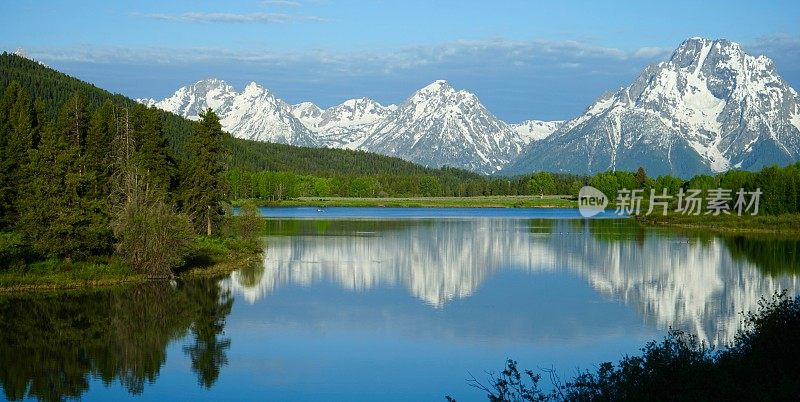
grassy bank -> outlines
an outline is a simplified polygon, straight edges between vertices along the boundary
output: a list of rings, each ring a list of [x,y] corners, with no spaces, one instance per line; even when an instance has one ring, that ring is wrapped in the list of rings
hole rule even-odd
[[[115,260],[102,259],[90,262],[73,262],[57,260],[40,261],[21,266],[0,270],[0,293],[8,292],[67,289],[141,283],[148,280],[145,275],[137,273]]]
[[[723,215],[716,216],[708,215],[693,215],[669,214],[665,216],[660,215],[640,216],[636,218],[641,223],[650,226],[674,227],[681,228],[701,229],[719,233],[761,233],[800,234],[800,214],[766,215],[751,216]]]
[[[298,207],[302,206],[313,207],[431,207],[448,208],[471,207],[494,208],[526,208],[531,207],[554,208],[576,208],[578,203],[569,196],[480,196],[478,197],[420,197],[398,198],[357,198],[335,197],[303,197],[295,199],[278,201],[257,200],[237,200],[233,205],[255,204],[260,206],[279,207]]]
[[[0,267],[0,293],[73,289],[130,284],[139,284],[152,280],[163,280],[164,278],[153,279],[135,271],[114,257],[96,257],[89,261],[73,262],[54,259],[50,260],[15,264],[10,267]],[[223,275],[243,266],[260,260],[261,245],[253,242],[231,237],[211,237],[202,236],[195,238],[184,264],[176,270],[178,276],[186,278]]]

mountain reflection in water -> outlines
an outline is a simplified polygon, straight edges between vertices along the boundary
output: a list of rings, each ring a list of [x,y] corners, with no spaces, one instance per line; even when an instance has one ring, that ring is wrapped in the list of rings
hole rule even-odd
[[[741,312],[754,310],[760,297],[785,289],[794,294],[798,288],[797,261],[800,244],[795,239],[729,237],[647,230],[628,220],[475,219],[471,220],[347,221],[271,220],[263,266],[235,272],[222,284],[253,304],[287,283],[307,286],[320,282],[333,282],[348,290],[362,291],[385,285],[402,285],[413,295],[438,309],[448,302],[473,295],[488,278],[501,270],[514,270],[531,274],[566,271],[583,279],[606,298],[620,300],[637,311],[646,322],[654,321],[659,328],[679,328],[696,334],[702,339],[718,344],[731,340],[741,321]]]

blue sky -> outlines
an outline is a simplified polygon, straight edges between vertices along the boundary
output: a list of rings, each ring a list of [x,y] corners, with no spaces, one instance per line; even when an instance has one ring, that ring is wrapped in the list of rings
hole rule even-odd
[[[657,4],[640,1],[601,2],[581,1],[536,2],[532,1],[336,1],[332,0],[162,1],[0,2],[0,49],[11,51],[20,47],[30,56],[60,70],[110,90],[134,97],[164,98],[180,86],[208,77],[223,78],[240,90],[248,81],[257,81],[291,103],[310,100],[325,108],[352,97],[369,96],[384,104],[401,102],[414,91],[436,79],[447,79],[453,86],[474,91],[488,108],[503,119],[513,122],[530,118],[564,119],[576,116],[601,93],[629,84],[646,64],[666,59],[682,40],[694,36],[725,38],[741,43],[750,53],[765,54],[775,60],[778,70],[795,89],[800,89],[800,2],[674,1]]]

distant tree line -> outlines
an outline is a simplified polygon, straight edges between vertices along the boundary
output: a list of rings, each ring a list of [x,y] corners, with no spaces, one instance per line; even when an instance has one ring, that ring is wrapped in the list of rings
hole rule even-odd
[[[641,189],[646,199],[651,191],[676,197],[680,190],[698,189],[704,192],[710,189],[722,188],[732,190],[733,195],[740,189],[751,191],[762,189],[759,212],[769,214],[800,213],[800,163],[785,167],[767,167],[758,172],[735,170],[714,175],[699,175],[687,180],[669,175],[649,177],[642,167],[636,172],[618,171],[602,172],[591,176],[560,173],[539,172],[513,177],[490,177],[466,174],[462,174],[456,169],[445,168],[420,172],[408,172],[389,170],[378,173],[360,174],[344,169],[340,172],[322,172],[300,173],[296,170],[272,171],[255,171],[236,167],[225,172],[232,199],[284,200],[300,197],[413,197],[443,196],[456,197],[519,195],[531,196],[563,195],[576,197],[583,186],[589,185],[601,190],[612,202],[617,196],[619,190]]]
[[[652,178],[647,176],[645,171],[642,167],[636,172],[627,172],[621,171],[600,173],[584,179],[588,184],[600,190],[612,201],[616,198],[619,190],[626,189],[644,189],[645,198],[649,198],[651,188],[659,195],[666,189],[668,195],[675,197],[682,190],[700,190],[704,195],[708,190],[720,188],[732,191],[733,200],[728,204],[733,204],[736,198],[735,193],[740,189],[750,192],[760,189],[763,193],[760,197],[759,213],[773,215],[789,213],[800,213],[800,162],[784,167],[774,166],[766,167],[757,172],[738,170],[733,170],[713,175],[697,175],[687,180],[668,175]]]
[[[534,175],[537,179],[546,176],[549,181],[546,188],[539,187],[538,182],[530,176],[490,178],[483,176],[472,176],[460,177],[450,173],[456,169],[443,168],[436,171],[417,174],[406,173],[390,170],[380,173],[360,175],[346,172],[314,174],[304,174],[293,171],[252,171],[235,168],[228,171],[226,175],[233,199],[246,199],[281,200],[302,197],[467,197],[474,196],[576,194],[583,184],[582,178],[576,176],[545,173]]]

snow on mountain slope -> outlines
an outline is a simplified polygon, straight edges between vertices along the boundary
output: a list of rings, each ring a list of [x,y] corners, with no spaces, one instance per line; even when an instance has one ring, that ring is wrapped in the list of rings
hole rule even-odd
[[[373,126],[391,113],[391,109],[383,106],[368,97],[358,99],[351,99],[323,111],[314,119],[301,119],[311,131],[315,132],[321,145],[331,147],[347,147],[355,141],[371,132]]]
[[[209,108],[213,109],[221,118],[228,112],[237,94],[233,87],[221,80],[212,78],[199,81],[191,85],[180,88],[171,96],[161,101],[156,102],[155,106],[161,109],[169,111],[193,120],[199,119],[199,114]]]
[[[146,106],[147,107],[153,107],[157,105],[158,101],[152,98],[136,98],[135,101]]]
[[[294,116],[303,123],[303,125],[313,131],[313,127],[318,123],[323,112],[318,106],[310,102],[303,102],[298,104],[292,105],[291,111]]]
[[[240,138],[266,142],[271,142],[307,146],[317,146],[318,142],[313,134],[293,115],[291,106],[285,102],[277,98],[268,90],[253,82],[247,85],[241,94],[235,97],[230,107],[226,113],[222,113],[220,122],[228,131]]]
[[[792,116],[791,121],[794,126],[799,130],[800,130],[800,112],[798,112]]]
[[[339,105],[329,108],[323,113],[317,126],[321,129],[326,129],[330,127],[347,127],[369,125],[374,123],[384,118],[390,113],[389,109],[384,107],[374,100],[366,98],[348,100]]]
[[[650,174],[673,174],[688,176],[704,172],[718,172],[733,168],[758,169],[766,165],[789,163],[800,158],[800,133],[794,119],[800,109],[798,95],[778,74],[768,57],[747,55],[738,44],[729,41],[692,38],[682,43],[669,60],[647,67],[631,85],[614,93],[602,96],[580,116],[563,124],[555,133],[543,140],[534,142],[508,171],[518,173],[537,170],[548,170],[587,173],[616,169],[634,170],[643,165]]]
[[[277,98],[269,91],[253,82],[247,85],[245,89],[240,93],[224,81],[211,78],[178,89],[172,96],[154,104],[158,108],[169,111],[193,120],[199,119],[199,114],[210,107],[219,116],[222,127],[236,137],[254,140],[308,146],[318,146],[317,139],[293,114],[293,108],[285,102]],[[138,100],[146,104],[152,104],[151,102]]]
[[[525,144],[535,141],[541,140],[547,137],[558,129],[564,122],[562,121],[552,121],[528,120],[520,123],[508,125],[521,137]]]

